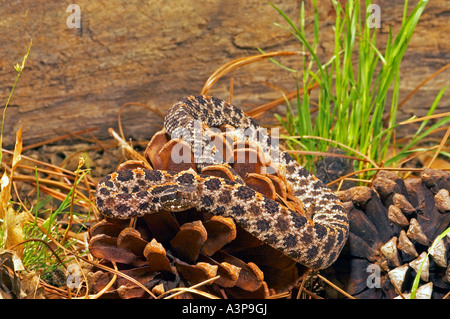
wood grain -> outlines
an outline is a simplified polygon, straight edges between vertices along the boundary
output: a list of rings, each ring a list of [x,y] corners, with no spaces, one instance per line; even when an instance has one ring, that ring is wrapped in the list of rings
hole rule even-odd
[[[117,113],[122,104],[129,102],[146,103],[164,113],[179,97],[200,92],[206,79],[220,66],[234,59],[256,54],[258,46],[266,51],[283,50],[299,50],[299,45],[286,31],[273,25],[273,22],[283,23],[282,19],[266,1],[256,0],[245,1],[235,0],[180,0],[173,2],[157,0],[121,0],[99,1],[77,0],[81,10],[81,29],[67,28],[67,3],[55,0],[47,1],[1,1],[2,18],[0,22],[0,101],[6,101],[16,76],[13,65],[21,61],[31,38],[33,43],[29,59],[15,91],[6,115],[4,145],[9,147],[13,144],[15,133],[22,122],[24,126],[24,144],[28,145],[69,133],[98,127],[94,134],[98,139],[109,138],[108,127],[117,128]],[[448,1],[436,0],[428,4],[402,64],[401,100],[422,81],[450,61],[450,42],[446,40],[450,31]],[[230,76],[234,78],[234,102],[245,110],[281,97],[281,91],[289,92],[295,89],[295,76],[282,70],[267,60],[243,67],[217,82],[210,93],[228,99]],[[162,123],[161,118],[147,109],[133,105],[126,108],[122,119],[126,136],[135,139],[149,139]],[[427,84],[401,109],[400,120],[408,118],[413,114],[425,115],[438,91],[450,81],[450,71],[446,70]],[[331,3],[323,1],[320,6],[322,36],[319,54],[324,61],[329,57],[334,44],[331,27],[334,21]],[[380,44],[384,43],[389,27],[398,30],[402,14],[403,1],[380,1],[382,21]],[[280,1],[273,1],[293,19],[299,17],[300,5],[298,1]],[[279,61],[298,68],[298,57],[283,57]],[[439,106],[439,111],[450,111],[450,102],[446,93]],[[309,31],[312,31],[312,14],[307,17]],[[311,13],[310,3],[306,2],[307,12]],[[282,106],[275,111],[283,112]]]

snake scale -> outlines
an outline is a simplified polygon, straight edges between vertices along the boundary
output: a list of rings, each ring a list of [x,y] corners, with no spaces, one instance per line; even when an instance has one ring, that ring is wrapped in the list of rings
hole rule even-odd
[[[213,163],[221,162],[217,155],[218,149],[208,144],[210,128],[226,124],[236,128],[233,139],[246,141],[261,148],[270,159],[272,167],[276,167],[278,176],[286,182],[294,195],[302,202],[305,211],[313,217],[308,218],[259,193],[247,186],[240,179],[232,180],[200,174],[191,170],[176,172],[138,168],[120,170],[104,177],[99,183],[97,189],[96,203],[101,213],[107,217],[125,219],[141,216],[163,210],[175,212],[193,208],[214,214],[233,218],[240,226],[262,241],[298,262],[313,269],[324,269],[335,261],[347,239],[349,226],[346,212],[339,200],[324,184],[300,165],[288,154],[282,151],[274,152],[277,146],[261,126],[234,106],[220,99],[204,96],[189,96],[180,100],[170,108],[165,117],[164,128],[171,138],[181,137],[193,147],[195,153],[199,145],[203,147],[203,152],[195,156],[195,163],[199,169]]]

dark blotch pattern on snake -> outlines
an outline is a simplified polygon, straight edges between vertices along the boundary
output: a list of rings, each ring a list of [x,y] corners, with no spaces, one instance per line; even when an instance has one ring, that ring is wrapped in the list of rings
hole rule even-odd
[[[244,185],[239,178],[235,182],[225,179],[198,174],[191,170],[178,173],[137,168],[123,170],[110,174],[101,180],[97,189],[97,206],[104,216],[123,219],[137,217],[163,210],[175,212],[193,208],[219,215],[231,217],[242,227],[259,239],[300,263],[311,268],[320,269],[326,268],[336,260],[348,236],[348,217],[338,198],[316,178],[300,165],[288,154],[278,149],[264,129],[240,110],[227,102],[216,98],[203,96],[190,96],[180,100],[168,112],[165,118],[165,130],[173,138],[183,137],[194,149],[200,145],[203,151],[195,156],[196,166],[201,168],[214,163],[221,163],[222,157],[217,155],[218,150],[209,141],[210,127],[228,124],[235,128],[234,139],[238,141],[246,141],[262,150],[271,164],[290,187],[293,193],[303,204],[305,211],[312,214],[311,220],[287,208]]]

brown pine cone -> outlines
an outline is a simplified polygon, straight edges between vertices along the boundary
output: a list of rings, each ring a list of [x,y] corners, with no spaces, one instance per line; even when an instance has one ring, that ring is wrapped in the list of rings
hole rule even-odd
[[[123,221],[104,219],[90,230],[90,253],[112,268],[112,261],[117,265],[119,271],[133,278],[147,288],[151,293],[127,279],[119,276],[103,297],[142,298],[165,296],[168,291],[174,288],[191,287],[206,281],[212,280],[198,289],[213,296],[221,298],[266,298],[274,294],[288,292],[296,284],[304,269],[294,261],[255,238],[235,224],[231,219],[191,210],[175,213],[161,212],[148,215],[136,219],[134,226],[130,228],[130,221]],[[264,165],[257,150],[248,145],[232,145],[224,133],[217,135],[217,139],[232,156],[232,168],[220,165],[214,165],[204,168],[201,173],[230,179],[241,178],[249,186],[269,197],[294,209],[301,209],[301,203],[290,195],[285,184],[276,175],[266,174],[270,169],[270,163]],[[189,146],[178,140],[169,140],[164,131],[159,131],[150,141],[145,152],[146,159],[156,169],[179,171],[197,168],[189,163],[175,163],[172,159],[171,152],[181,149],[179,156],[191,157],[193,153],[182,154],[183,150],[190,150]],[[99,269],[93,275],[92,285],[94,294],[100,291],[114,278],[112,273]],[[119,169],[140,167],[142,163],[131,161],[121,165]],[[192,293],[184,293],[181,298],[194,298],[199,296]],[[237,157],[247,159],[242,163],[237,163]],[[257,158],[249,162],[249,158]]]
[[[418,178],[400,179],[395,173],[381,170],[373,181],[373,188],[365,187],[354,187],[339,193],[349,214],[350,226],[350,236],[343,252],[334,265],[327,270],[328,276],[338,282],[345,291],[358,298],[395,298],[401,293],[408,296],[418,269],[424,260],[417,297],[439,299],[450,294],[450,279],[449,256],[450,237],[448,235],[438,243],[435,249],[429,251],[434,240],[450,226],[449,203],[450,173],[438,170],[424,169]],[[336,292],[329,289],[328,297],[337,297]]]

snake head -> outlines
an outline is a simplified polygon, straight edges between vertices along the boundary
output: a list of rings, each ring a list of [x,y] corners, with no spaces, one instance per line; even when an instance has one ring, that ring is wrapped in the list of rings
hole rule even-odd
[[[151,195],[158,198],[161,209],[173,212],[177,212],[189,209],[195,206],[198,196],[196,196],[196,188],[191,185],[181,185],[174,183],[169,183],[165,184],[156,186],[149,190]]]

